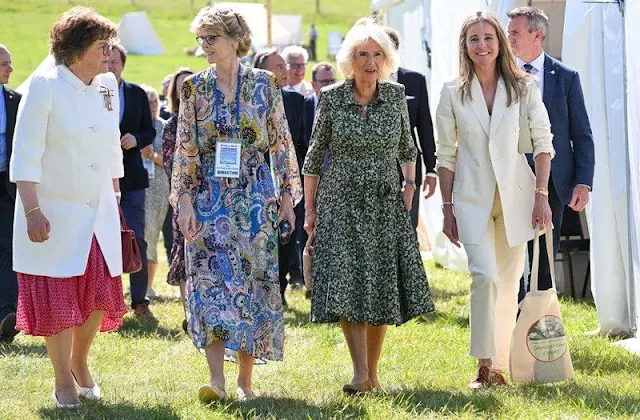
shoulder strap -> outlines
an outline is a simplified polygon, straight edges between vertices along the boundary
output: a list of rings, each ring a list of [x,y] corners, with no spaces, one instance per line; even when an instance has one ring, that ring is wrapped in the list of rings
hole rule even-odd
[[[540,258],[540,244],[539,235],[540,229],[538,224],[535,229],[534,239],[533,254],[531,277],[531,284],[530,291],[538,291],[539,260]],[[554,265],[552,233],[552,228],[548,227],[544,233],[547,252],[548,260],[552,282],[552,288],[556,290],[555,270]]]

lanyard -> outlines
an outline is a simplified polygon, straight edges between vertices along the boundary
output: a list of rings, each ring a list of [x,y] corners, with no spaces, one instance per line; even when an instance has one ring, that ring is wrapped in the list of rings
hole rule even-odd
[[[240,118],[240,95],[241,73],[241,66],[239,63],[238,66],[237,82],[236,91],[236,123],[233,129],[236,140],[239,136]],[[218,100],[214,100],[215,106],[215,116],[216,124],[220,125],[219,112],[219,105],[217,101]],[[217,91],[217,74],[213,81],[213,86],[214,98]]]

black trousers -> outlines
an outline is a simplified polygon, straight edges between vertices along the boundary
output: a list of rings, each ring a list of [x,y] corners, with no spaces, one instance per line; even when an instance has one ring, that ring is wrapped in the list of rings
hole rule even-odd
[[[551,177],[549,183],[549,204],[552,212],[553,234],[553,252],[554,260],[559,246],[563,215],[565,206],[558,196],[553,184]],[[544,235],[538,239],[540,242],[540,258],[539,267],[538,286],[539,290],[546,290],[550,289],[552,285],[551,274],[553,267],[549,267],[546,245]],[[523,300],[526,292],[530,290],[530,274],[525,292],[525,285],[524,276],[520,279],[519,301]],[[529,265],[529,272],[531,271],[531,267],[533,260],[533,241],[528,241]]]
[[[12,312],[16,312],[17,306],[18,292],[17,277],[12,268],[12,253],[14,212],[15,204],[13,200],[6,190],[6,180],[8,176],[7,172],[0,173],[0,321],[8,314]]]

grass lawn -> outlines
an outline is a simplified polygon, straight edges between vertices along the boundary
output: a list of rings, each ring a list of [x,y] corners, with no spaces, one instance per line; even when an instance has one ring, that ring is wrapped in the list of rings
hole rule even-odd
[[[194,35],[189,31],[190,23],[200,7],[206,5],[207,1],[201,0],[120,0],[82,1],[60,0],[39,1],[31,0],[0,0],[0,14],[2,21],[0,28],[0,44],[6,44],[12,53],[14,72],[11,77],[9,85],[15,88],[24,81],[45,57],[48,52],[48,32],[59,14],[74,4],[89,5],[115,22],[119,21],[123,13],[140,10],[146,11],[154,29],[165,50],[165,54],[158,56],[131,56],[127,62],[124,78],[135,83],[146,83],[159,89],[163,77],[181,66],[189,66],[198,71],[207,67],[206,58],[187,56],[183,51],[184,47],[195,47]],[[319,34],[317,50],[320,59],[326,59],[327,51],[327,32],[336,31],[345,34],[357,19],[369,13],[369,0],[320,0],[322,14],[315,14],[315,0],[272,0],[274,13],[303,15],[303,42],[308,42],[306,34],[311,23],[315,22]],[[307,67],[307,80],[311,79],[311,66]],[[238,2],[257,2],[248,0],[234,0]],[[190,6],[193,2],[194,7],[193,12]]]
[[[438,310],[435,315],[389,330],[380,365],[381,381],[390,393],[386,396],[344,397],[340,387],[351,378],[349,355],[338,325],[318,325],[308,323],[309,303],[300,291],[288,291],[289,308],[286,312],[286,336],[285,361],[256,367],[254,373],[255,389],[262,397],[250,403],[233,401],[206,408],[197,401],[196,388],[209,380],[205,358],[197,352],[180,328],[182,315],[176,289],[165,284],[166,262],[161,262],[156,288],[162,297],[153,303],[153,309],[161,321],[158,327],[138,323],[131,315],[126,315],[124,326],[117,332],[98,335],[92,350],[90,365],[103,391],[104,403],[88,403],[74,412],[55,409],[50,398],[53,385],[53,374],[42,339],[19,336],[13,345],[0,345],[0,419],[65,418],[106,419],[317,418],[386,418],[400,419],[421,417],[598,418],[631,418],[640,416],[640,359],[612,346],[606,338],[583,335],[597,326],[595,309],[588,304],[563,300],[563,312],[577,376],[576,382],[556,385],[533,385],[472,393],[466,389],[474,370],[474,361],[468,355],[468,277],[436,268],[430,261],[426,266]],[[227,362],[227,389],[234,398],[237,367]]]

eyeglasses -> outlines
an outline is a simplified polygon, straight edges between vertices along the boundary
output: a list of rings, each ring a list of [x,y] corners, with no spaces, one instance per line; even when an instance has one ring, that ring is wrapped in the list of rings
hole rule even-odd
[[[304,69],[306,67],[306,63],[287,63],[287,69],[290,70]]]
[[[109,42],[102,46],[102,49],[103,55],[110,55],[111,52],[114,47],[114,42],[112,41]]]
[[[333,79],[318,79],[314,81],[316,82],[323,85],[327,85],[336,83],[336,79],[335,78]]]
[[[215,43],[216,41],[221,35],[207,35],[205,36],[198,36],[195,38],[197,42],[200,46],[203,46],[206,41],[206,44],[211,45]]]

